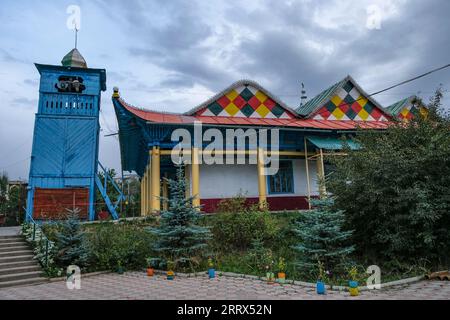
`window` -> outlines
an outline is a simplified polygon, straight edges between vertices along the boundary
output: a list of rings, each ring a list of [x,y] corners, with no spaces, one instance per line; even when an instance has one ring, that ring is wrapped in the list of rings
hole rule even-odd
[[[269,194],[294,193],[293,176],[293,170],[292,161],[288,160],[279,160],[279,170],[276,175],[268,176],[268,190]]]

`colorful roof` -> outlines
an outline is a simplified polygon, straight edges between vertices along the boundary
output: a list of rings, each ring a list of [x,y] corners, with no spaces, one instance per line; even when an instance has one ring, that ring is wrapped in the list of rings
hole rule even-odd
[[[328,88],[296,110],[301,115],[318,120],[362,121],[372,121],[376,122],[383,121],[388,121],[390,117],[378,102],[365,92],[356,82],[350,75]]]
[[[411,119],[418,114],[426,115],[428,111],[427,111],[426,107],[422,104],[417,96],[414,95],[396,102],[385,109],[393,116],[398,118],[402,120],[407,120]]]
[[[115,107],[121,107],[135,116],[145,121],[157,124],[191,125],[195,122],[200,122],[204,125],[218,125],[241,126],[260,126],[313,129],[334,130],[353,130],[357,128],[370,129],[385,129],[389,123],[381,121],[344,121],[322,120],[293,118],[289,119],[273,118],[232,117],[218,116],[207,116],[199,115],[195,111],[193,115],[170,113],[143,109],[132,106],[127,103],[122,99],[114,96],[113,101]]]
[[[296,113],[276,97],[257,83],[250,80],[240,80],[198,106],[185,114],[190,115],[213,117],[220,117],[266,119],[291,119],[296,117]]]

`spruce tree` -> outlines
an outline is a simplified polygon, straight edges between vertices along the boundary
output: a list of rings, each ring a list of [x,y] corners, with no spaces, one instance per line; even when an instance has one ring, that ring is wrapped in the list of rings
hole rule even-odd
[[[344,211],[332,209],[333,202],[333,198],[325,198],[321,199],[311,200],[314,209],[310,211],[301,212],[293,230],[299,237],[299,243],[292,248],[300,253],[297,264],[301,269],[310,271],[316,270],[319,261],[324,264],[326,270],[333,270],[343,262],[348,255],[354,251],[354,247],[346,244],[346,240],[351,236],[352,231],[344,231],[343,226],[345,219]]]
[[[158,227],[148,229],[157,237],[152,248],[161,254],[161,258],[173,261],[177,265],[192,267],[196,257],[201,256],[207,245],[207,240],[210,239],[210,232],[209,228],[198,225],[198,221],[201,216],[199,212],[200,207],[195,207],[192,202],[195,196],[190,197],[186,197],[186,182],[184,176],[184,165],[178,165],[176,172],[176,179],[167,179],[170,192],[170,198],[162,198],[163,201],[167,201],[169,210],[161,212],[160,219]]]
[[[55,262],[61,267],[66,267],[70,265],[76,265],[81,268],[87,266],[89,257],[89,249],[85,238],[85,234],[81,227],[79,216],[80,209],[76,208],[73,210],[66,209],[68,210],[67,219],[59,224],[59,231],[56,235],[56,241],[55,245],[56,255]]]

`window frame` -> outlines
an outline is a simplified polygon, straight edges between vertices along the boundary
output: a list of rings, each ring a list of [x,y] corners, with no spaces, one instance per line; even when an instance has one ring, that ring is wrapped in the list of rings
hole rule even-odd
[[[279,161],[281,165],[281,162],[285,162],[290,164],[290,168],[285,170],[287,171],[287,176],[291,179],[291,183],[290,183],[292,191],[282,191],[278,192],[271,190],[271,184],[270,186],[271,178],[273,176],[267,176],[266,182],[268,195],[274,195],[291,194],[295,194],[294,175],[294,167],[293,160],[291,159],[284,159]],[[276,175],[277,175],[281,172],[279,171],[278,171]]]

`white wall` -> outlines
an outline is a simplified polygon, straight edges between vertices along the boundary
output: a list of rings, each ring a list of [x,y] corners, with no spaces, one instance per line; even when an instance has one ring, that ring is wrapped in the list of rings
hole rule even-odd
[[[204,165],[200,165],[200,196],[202,199],[219,198],[229,198],[234,196],[241,192],[243,194],[247,197],[258,197],[258,181],[256,165],[216,165]]]
[[[248,197],[258,197],[258,184],[257,169],[256,165],[216,165],[208,165],[202,164],[200,167],[200,196],[202,199],[225,198],[229,198],[241,193]],[[305,159],[293,159],[294,183],[294,194],[288,194],[268,195],[272,197],[278,197],[298,195],[303,196],[307,195],[307,189],[305,163]],[[316,161],[309,161],[309,169],[311,189],[311,195],[318,195]]]

